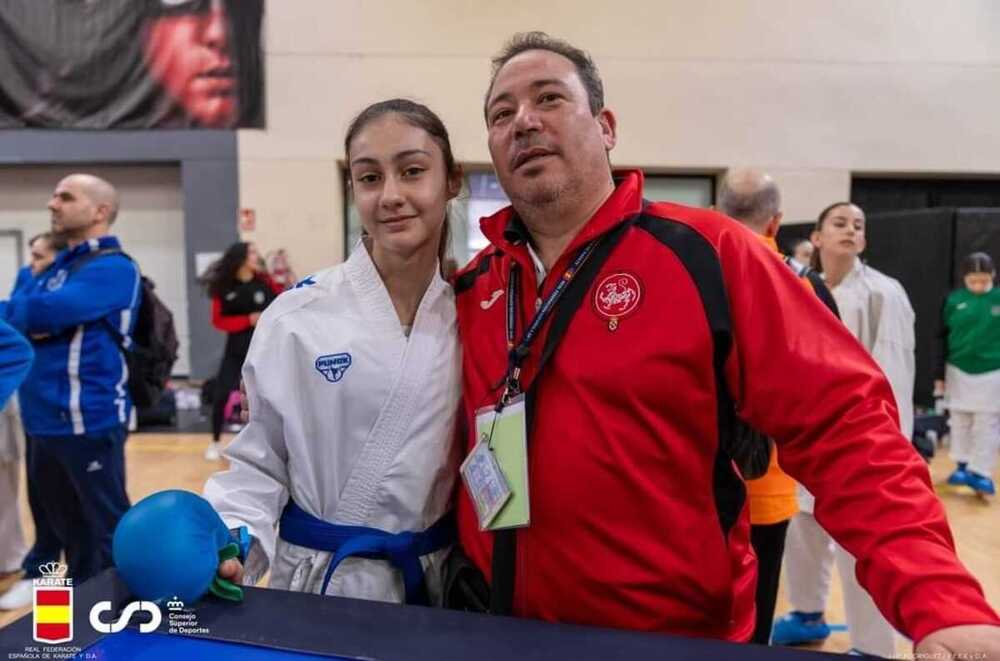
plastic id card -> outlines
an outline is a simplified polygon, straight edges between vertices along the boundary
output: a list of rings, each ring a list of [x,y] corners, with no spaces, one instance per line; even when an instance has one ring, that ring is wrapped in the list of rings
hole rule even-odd
[[[493,407],[481,408],[476,415],[476,432],[481,444],[487,444],[502,472],[511,493],[509,498],[493,519],[485,524],[484,529],[495,530],[529,526],[530,520],[526,419],[524,395],[518,395],[498,414]]]

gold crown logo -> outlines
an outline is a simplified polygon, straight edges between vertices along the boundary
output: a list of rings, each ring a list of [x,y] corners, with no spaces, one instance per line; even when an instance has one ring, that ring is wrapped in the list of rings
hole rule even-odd
[[[68,569],[68,565],[55,561],[42,564],[37,568],[44,578],[60,578],[64,576]]]

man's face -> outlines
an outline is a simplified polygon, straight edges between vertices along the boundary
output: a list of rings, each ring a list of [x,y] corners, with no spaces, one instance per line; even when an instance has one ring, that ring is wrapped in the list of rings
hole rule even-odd
[[[66,178],[59,182],[50,199],[47,206],[50,211],[52,233],[70,238],[80,235],[97,222],[108,211],[105,207],[94,202],[86,192],[85,187],[73,176]]]
[[[486,105],[489,150],[500,184],[516,206],[520,203],[537,206],[551,203],[568,193],[580,193],[607,180],[609,168],[607,153],[615,144],[615,118],[608,109],[601,110],[596,117],[591,112],[586,91],[573,63],[561,55],[543,50],[531,50],[520,54],[509,60],[498,73]]]
[[[46,269],[54,261],[55,255],[55,251],[49,241],[44,238],[38,238],[29,245],[29,264],[32,274],[37,275]]]
[[[202,126],[213,127],[231,127],[236,120],[238,89],[231,54],[228,17],[222,0],[158,0],[163,10],[161,15],[151,21],[146,30],[144,45],[146,59],[152,76],[161,84],[169,96],[180,105],[189,116]]]

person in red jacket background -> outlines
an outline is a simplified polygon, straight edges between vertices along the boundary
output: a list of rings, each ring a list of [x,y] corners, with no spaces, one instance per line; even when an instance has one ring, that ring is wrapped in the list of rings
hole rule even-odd
[[[206,290],[212,300],[212,323],[218,330],[228,333],[223,357],[214,384],[212,403],[212,439],[205,454],[207,460],[216,460],[220,457],[219,442],[224,421],[224,410],[231,393],[238,389],[242,366],[248,352],[253,331],[262,311],[271,303],[282,290],[263,269],[261,258],[253,242],[237,242],[230,246],[219,260],[210,265],[202,279]]]
[[[816,495],[816,519],[858,559],[856,575],[888,619],[913,639],[920,654],[1000,655],[1000,622],[977,582],[959,562],[941,504],[934,494],[926,466],[902,434],[890,385],[866,351],[779,258],[746,229],[713,211],[642,200],[643,174],[636,170],[613,174],[608,157],[617,140],[617,118],[604,103],[603,84],[588,54],[540,32],[516,35],[495,61],[484,109],[492,162],[512,206],[480,221],[489,244],[456,278],[456,300],[462,344],[465,441],[477,470],[459,497],[458,520],[461,546],[489,584],[490,611],[546,620],[747,641],[754,630],[755,559],[750,549],[746,491],[731,452],[732,412],[776,441],[784,469]],[[504,501],[488,459],[494,440],[504,444],[497,460],[513,468],[517,516],[478,505]],[[511,404],[495,440],[485,408]],[[519,527],[490,530],[494,518]]]

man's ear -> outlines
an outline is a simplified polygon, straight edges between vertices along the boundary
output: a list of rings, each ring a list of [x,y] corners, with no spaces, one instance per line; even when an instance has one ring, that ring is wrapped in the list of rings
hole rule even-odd
[[[780,225],[783,217],[783,213],[779,212],[768,222],[765,228],[765,235],[769,238],[775,238],[780,228]]]
[[[606,151],[610,151],[615,147],[617,140],[617,119],[613,112],[608,108],[604,108],[597,114],[596,119],[601,128],[602,138]]]

